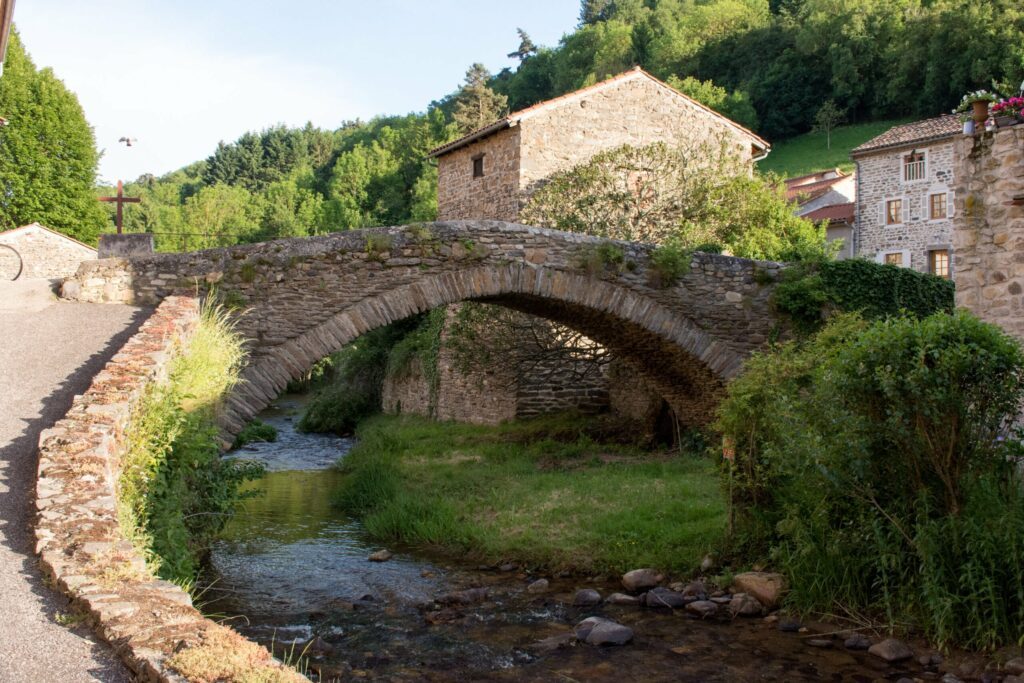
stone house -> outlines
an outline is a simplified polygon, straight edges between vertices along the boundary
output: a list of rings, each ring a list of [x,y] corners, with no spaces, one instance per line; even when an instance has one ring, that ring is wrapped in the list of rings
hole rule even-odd
[[[953,275],[952,233],[955,211],[953,197],[956,163],[956,140],[963,132],[958,116],[947,115],[894,127],[851,151],[851,155],[857,166],[856,219],[854,234],[854,253],[858,256],[934,274],[949,278]]]
[[[771,147],[764,139],[637,68],[596,84],[529,107],[429,152],[438,162],[438,220],[493,219],[515,222],[526,199],[550,176],[585,162],[600,152],[626,145],[643,146],[659,142],[682,144],[723,139],[743,160],[751,163],[767,155]]]
[[[856,174],[848,174],[839,169],[830,169],[785,180],[786,199],[796,204],[795,215],[804,217],[817,223],[826,221],[826,237],[829,242],[842,240],[842,246],[835,256],[839,259],[853,258],[853,246],[854,204],[856,196]]]
[[[481,219],[516,221],[527,200],[551,175],[589,161],[595,154],[625,145],[642,146],[659,142],[682,145],[697,143],[725,144],[753,171],[753,162],[767,155],[770,145],[753,133],[637,68],[602,82],[505,116],[500,120],[430,152],[438,164],[438,220]],[[404,412],[462,421],[492,423],[564,410],[590,413],[610,410],[637,423],[643,433],[653,435],[667,410],[667,403],[615,362],[595,373],[567,367],[501,367],[488,372],[463,374],[454,367],[446,347],[442,343],[435,396],[431,396],[422,372],[413,367],[405,377],[387,379],[382,389],[385,412]]]
[[[0,232],[0,245],[4,245],[14,250],[0,248],[0,279],[66,278],[74,275],[83,260],[97,259],[97,250],[72,238],[36,223]]]

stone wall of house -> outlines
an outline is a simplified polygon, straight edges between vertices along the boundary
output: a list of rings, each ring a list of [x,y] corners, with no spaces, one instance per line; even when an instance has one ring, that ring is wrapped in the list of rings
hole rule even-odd
[[[953,229],[954,267],[957,306],[966,308],[984,320],[997,324],[1019,339],[1024,340],[1024,204],[1024,124],[959,140],[956,192],[957,211]]]
[[[649,78],[642,77],[622,79],[605,87],[571,95],[530,115],[520,123],[521,153],[519,185],[521,201],[553,174],[586,162],[597,153],[625,145],[643,146],[659,142],[671,144],[689,144],[707,141],[717,145],[719,138],[734,148],[740,159],[751,160],[751,138],[719,116]]]
[[[138,681],[176,683],[184,681],[167,660],[174,654],[212,640],[225,643],[250,665],[253,678],[295,683],[307,680],[294,671],[283,668],[265,649],[203,616],[193,605],[189,594],[176,584],[156,578],[145,559],[124,534],[118,520],[117,491],[123,456],[135,411],[150,384],[164,379],[171,361],[188,345],[200,316],[197,298],[167,297],[144,324],[95,377],[85,394],[76,397],[65,417],[40,434],[36,506],[36,548],[42,568],[135,674]]]
[[[34,224],[0,233],[0,243],[14,248],[22,259],[22,270],[19,279],[42,278],[53,279],[73,276],[83,261],[97,259],[97,250]],[[7,263],[6,254],[0,254],[0,259],[4,260],[2,277],[13,277],[14,273],[8,273],[14,263]]]
[[[649,384],[633,367],[619,359],[615,359],[608,368],[609,388],[609,407],[612,414],[628,419],[636,425],[638,433],[650,437],[654,435],[656,424],[665,402],[660,393]]]
[[[855,231],[855,252],[857,256],[883,262],[885,253],[902,252],[903,265],[921,272],[929,272],[929,252],[933,250],[951,250],[954,211],[953,186],[956,161],[956,142],[952,139],[867,153],[857,158],[857,223]],[[925,152],[926,174],[923,180],[904,182],[903,158],[914,150]],[[929,198],[933,193],[946,195],[947,218],[930,219]],[[886,225],[886,202],[891,199],[903,199],[903,218],[899,224]]]
[[[502,131],[438,158],[438,220],[473,219],[487,219],[515,221],[518,215],[518,205],[520,150],[519,129],[515,127]],[[483,163],[483,177],[474,177],[474,159],[480,157]]]

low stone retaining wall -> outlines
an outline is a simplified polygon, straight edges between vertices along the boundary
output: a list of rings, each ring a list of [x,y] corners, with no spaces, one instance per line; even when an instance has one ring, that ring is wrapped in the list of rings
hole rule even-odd
[[[72,600],[74,607],[86,613],[98,632],[142,681],[188,681],[168,667],[167,658],[190,648],[220,646],[229,641],[234,654],[243,656],[253,668],[279,669],[280,681],[307,680],[279,665],[264,648],[205,618],[192,604],[189,594],[176,585],[152,576],[143,557],[125,537],[118,522],[116,495],[122,456],[131,419],[149,384],[165,379],[170,360],[187,345],[199,321],[199,301],[193,297],[173,296],[166,298],[139,330],[95,377],[86,393],[76,397],[66,416],[40,435],[37,498],[36,548],[43,569]]]

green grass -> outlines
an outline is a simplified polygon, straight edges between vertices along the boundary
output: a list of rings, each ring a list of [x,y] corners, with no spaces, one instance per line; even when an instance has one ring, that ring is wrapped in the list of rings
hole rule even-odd
[[[788,177],[795,177],[830,168],[839,168],[845,171],[852,171],[855,167],[849,155],[852,149],[898,124],[905,123],[911,119],[899,119],[843,126],[836,129],[831,134],[831,150],[827,147],[825,133],[809,133],[773,144],[772,150],[766,159],[757,164],[758,171],[762,173],[774,173]]]
[[[593,441],[602,434],[600,423],[573,416],[551,417],[493,427],[434,422],[412,417],[377,416],[358,429],[359,443],[341,464],[348,476],[335,499],[339,506],[362,519],[367,531],[379,541],[402,543],[482,561],[517,561],[536,568],[573,570],[583,572],[621,572],[641,565],[672,571],[690,571],[721,541],[727,512],[713,463],[701,457],[646,453],[632,446]]]

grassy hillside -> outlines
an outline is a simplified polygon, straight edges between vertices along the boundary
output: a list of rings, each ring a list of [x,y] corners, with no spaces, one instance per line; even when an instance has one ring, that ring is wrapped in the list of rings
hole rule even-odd
[[[905,119],[900,119],[843,126],[832,132],[831,149],[827,148],[826,137],[823,133],[808,133],[773,144],[772,151],[766,159],[758,163],[758,170],[762,172],[772,172],[791,177],[807,174],[819,170],[838,167],[844,170],[853,170],[854,166],[849,156],[850,150],[896,125],[907,122]]]

